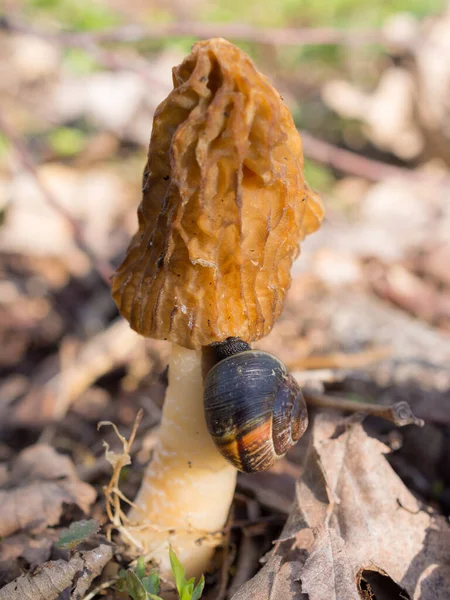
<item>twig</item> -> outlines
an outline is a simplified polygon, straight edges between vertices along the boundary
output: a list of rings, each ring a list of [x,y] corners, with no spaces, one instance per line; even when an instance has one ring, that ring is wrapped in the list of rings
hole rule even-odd
[[[43,417],[46,422],[61,420],[75,400],[99,378],[116,366],[126,362],[135,349],[145,341],[134,334],[125,320],[117,319],[105,329],[84,343],[77,356],[72,356],[69,364],[61,365],[60,370],[49,379],[43,383],[41,377],[37,377],[28,393],[15,405],[14,410],[10,411],[9,420],[23,423],[29,422],[30,414],[38,413],[38,418]],[[36,422],[35,415],[32,422]]]
[[[88,258],[93,268],[96,269],[108,286],[110,285],[110,280],[113,270],[107,261],[98,258],[85,242],[81,226],[77,220],[61,205],[53,194],[43,183],[38,173],[33,159],[28,149],[9,124],[0,112],[0,128],[12,145],[17,155],[22,166],[33,178],[45,200],[58,214],[62,216],[67,223],[71,227],[74,242],[78,247]]]
[[[290,370],[301,369],[306,371],[318,369],[322,370],[333,369],[359,369],[374,364],[391,356],[393,349],[389,346],[377,346],[367,350],[354,353],[349,353],[337,352],[323,355],[313,356],[309,356],[299,360],[291,362],[287,365]]]
[[[163,88],[172,89],[166,83],[153,77],[149,72],[145,60],[138,56],[131,60],[129,56],[123,57],[120,53],[111,51],[100,47],[96,40],[96,36],[84,33],[70,33],[66,32],[54,33],[39,30],[28,25],[14,20],[9,17],[3,17],[0,21],[0,28],[13,33],[18,33],[33,36],[64,47],[73,47],[81,49],[93,57],[98,64],[109,70],[121,70],[132,71],[138,74],[148,83]]]
[[[145,61],[138,56],[132,61],[116,52],[101,47],[101,43],[113,43],[138,42],[151,39],[162,39],[169,36],[180,37],[185,36],[203,38],[219,36],[259,43],[278,45],[351,44],[384,43],[385,39],[381,30],[342,30],[334,28],[267,29],[235,24],[207,24],[192,22],[167,24],[156,27],[127,26],[108,31],[94,32],[51,32],[39,30],[7,16],[0,18],[0,28],[10,32],[31,35],[64,46],[70,46],[79,48],[90,54],[99,64],[110,70],[130,70],[137,73],[150,83],[162,87],[165,83],[155,78],[148,72]],[[420,174],[410,169],[390,165],[361,156],[318,139],[303,130],[302,135],[305,154],[314,160],[329,165],[338,170],[374,181],[378,181],[391,177],[405,177],[417,179],[437,179],[433,176]]]
[[[338,382],[346,379],[351,374],[351,370],[343,369],[328,369],[306,370],[297,371],[290,368],[292,374],[299,384],[301,386],[309,384],[318,384]]]
[[[201,38],[219,36],[260,43],[279,45],[352,44],[382,43],[384,39],[381,30],[341,30],[334,28],[298,29],[262,29],[244,25],[228,24],[177,23],[150,28],[133,25],[102,32],[51,32],[39,30],[6,16],[0,19],[0,29],[35,36],[56,44],[80,48],[92,56],[100,65],[110,70],[126,70],[136,72],[152,85],[164,87],[165,83],[155,78],[149,73],[144,60],[138,55],[132,62],[129,57],[122,57],[119,53],[101,47],[101,43],[135,43],[148,39],[161,39],[168,36],[191,36]],[[393,166],[361,156],[318,139],[307,132],[301,132],[305,155],[316,161],[329,165],[338,170],[374,181],[378,181],[391,177],[405,177],[417,179],[432,178],[432,176],[425,176],[410,169]]]
[[[222,37],[261,44],[282,45],[356,45],[381,44],[385,42],[385,37],[381,29],[341,29],[329,27],[309,28],[261,28],[243,24],[208,23],[192,22],[178,22],[151,26],[129,25],[106,31],[94,32],[39,32],[24,24],[20,23],[8,16],[4,16],[0,22],[0,29],[37,35],[52,41],[62,41],[66,44],[71,45],[94,43],[137,43],[148,40],[160,40],[169,37],[188,37],[201,38]]]
[[[307,157],[321,163],[326,164],[342,172],[351,174],[375,182],[381,181],[390,178],[407,178],[411,181],[419,182],[422,181],[432,182],[439,185],[449,185],[450,179],[448,175],[425,173],[407,168],[390,165],[382,162],[359,155],[351,151],[340,148],[322,140],[318,139],[306,131],[302,130],[300,132],[302,139],[304,152]]]
[[[363,413],[379,417],[389,421],[400,427],[412,424],[422,427],[425,421],[416,417],[413,413],[408,403],[404,401],[397,402],[392,405],[387,406],[363,402],[356,402],[345,398],[330,396],[323,394],[311,393],[305,390],[304,395],[308,404],[318,407],[336,409],[348,412],[357,413]]]
[[[101,591],[108,589],[114,585],[118,580],[118,578],[116,578],[104,582],[95,587],[92,591],[82,598],[82,600],[91,600]]]
[[[285,522],[286,518],[282,515],[269,515],[267,516],[262,516],[258,518],[250,520],[251,519],[236,521],[233,522],[231,529],[235,530],[246,530],[247,535],[252,535],[252,531],[256,528],[261,528],[262,525],[268,527],[272,525],[277,525]],[[260,535],[260,530],[259,532],[253,535]]]
[[[300,132],[302,138],[305,155],[312,159],[330,166],[340,171],[352,174],[375,182],[394,177],[407,177],[410,179],[422,179],[424,176],[410,169],[389,165],[382,162],[364,157],[350,151],[340,148],[322,140],[316,138],[305,130]]]
[[[377,346],[364,351],[353,353],[347,353],[337,352],[328,354],[321,356],[310,356],[294,361],[288,362],[287,365],[292,374],[301,387],[311,385],[315,387],[321,384],[342,381],[348,377],[352,371],[370,366],[387,358],[392,354],[392,349],[388,346]]]
[[[221,566],[219,583],[215,592],[216,600],[224,600],[227,594],[228,581],[229,577],[229,568],[231,564],[230,555],[230,549],[231,529],[233,525],[233,515],[231,510],[223,530],[223,541],[222,545],[223,549],[222,565]]]
[[[253,538],[251,532],[243,530],[243,535],[239,549],[235,573],[229,589],[229,597],[232,597],[235,592],[247,581],[251,578],[258,566],[258,560],[260,556],[260,549]],[[256,500],[250,499],[247,503],[247,514],[250,521],[255,521],[261,517],[261,513],[259,504]]]

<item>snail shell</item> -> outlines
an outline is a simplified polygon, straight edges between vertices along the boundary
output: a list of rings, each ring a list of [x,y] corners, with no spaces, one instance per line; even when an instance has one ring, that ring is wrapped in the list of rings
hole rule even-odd
[[[204,401],[206,422],[210,433],[220,453],[240,471],[249,472],[263,471],[271,467],[276,459],[284,455],[290,447],[296,443],[306,430],[308,421],[306,405],[298,384],[281,361],[271,354],[256,350],[248,350],[226,357],[211,368],[205,379]]]

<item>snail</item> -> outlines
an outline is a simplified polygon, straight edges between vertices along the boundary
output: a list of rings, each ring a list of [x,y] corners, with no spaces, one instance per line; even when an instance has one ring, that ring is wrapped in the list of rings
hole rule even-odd
[[[210,434],[220,453],[239,470],[245,472],[254,472],[267,470],[272,466],[276,459],[282,457],[292,445],[296,443],[306,430],[308,421],[306,405],[299,386],[284,364],[276,357],[266,352],[251,349],[247,343],[238,338],[228,338],[227,340],[208,346],[212,351],[214,364],[207,374],[204,381],[204,405],[206,422]]]

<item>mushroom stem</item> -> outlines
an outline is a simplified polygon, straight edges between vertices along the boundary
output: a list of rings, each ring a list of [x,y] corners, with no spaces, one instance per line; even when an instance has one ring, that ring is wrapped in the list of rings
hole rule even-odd
[[[236,480],[236,471],[218,452],[208,432],[204,418],[203,397],[202,356],[200,351],[189,350],[173,344],[169,367],[169,382],[156,447],[135,502],[136,507],[131,510],[128,518],[139,527],[133,531],[133,536],[140,541],[147,555],[160,565],[161,575],[170,575],[169,548],[170,543],[185,568],[188,576],[197,576],[206,570],[215,548],[222,540],[221,531],[227,519],[234,492]]]

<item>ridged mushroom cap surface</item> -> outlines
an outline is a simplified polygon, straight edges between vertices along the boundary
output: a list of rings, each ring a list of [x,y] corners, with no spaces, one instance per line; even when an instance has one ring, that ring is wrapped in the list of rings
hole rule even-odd
[[[196,348],[234,336],[252,342],[268,334],[281,311],[291,281],[290,268],[299,251],[299,241],[320,226],[323,210],[320,198],[304,183],[301,139],[288,109],[277,92],[244,52],[225,40],[219,38],[195,43],[191,53],[173,72],[174,89],[156,110],[143,182],[143,198],[138,211],[139,228],[131,242],[125,258],[113,278],[113,296],[121,313],[136,331],[145,336],[169,340],[187,348]]]

